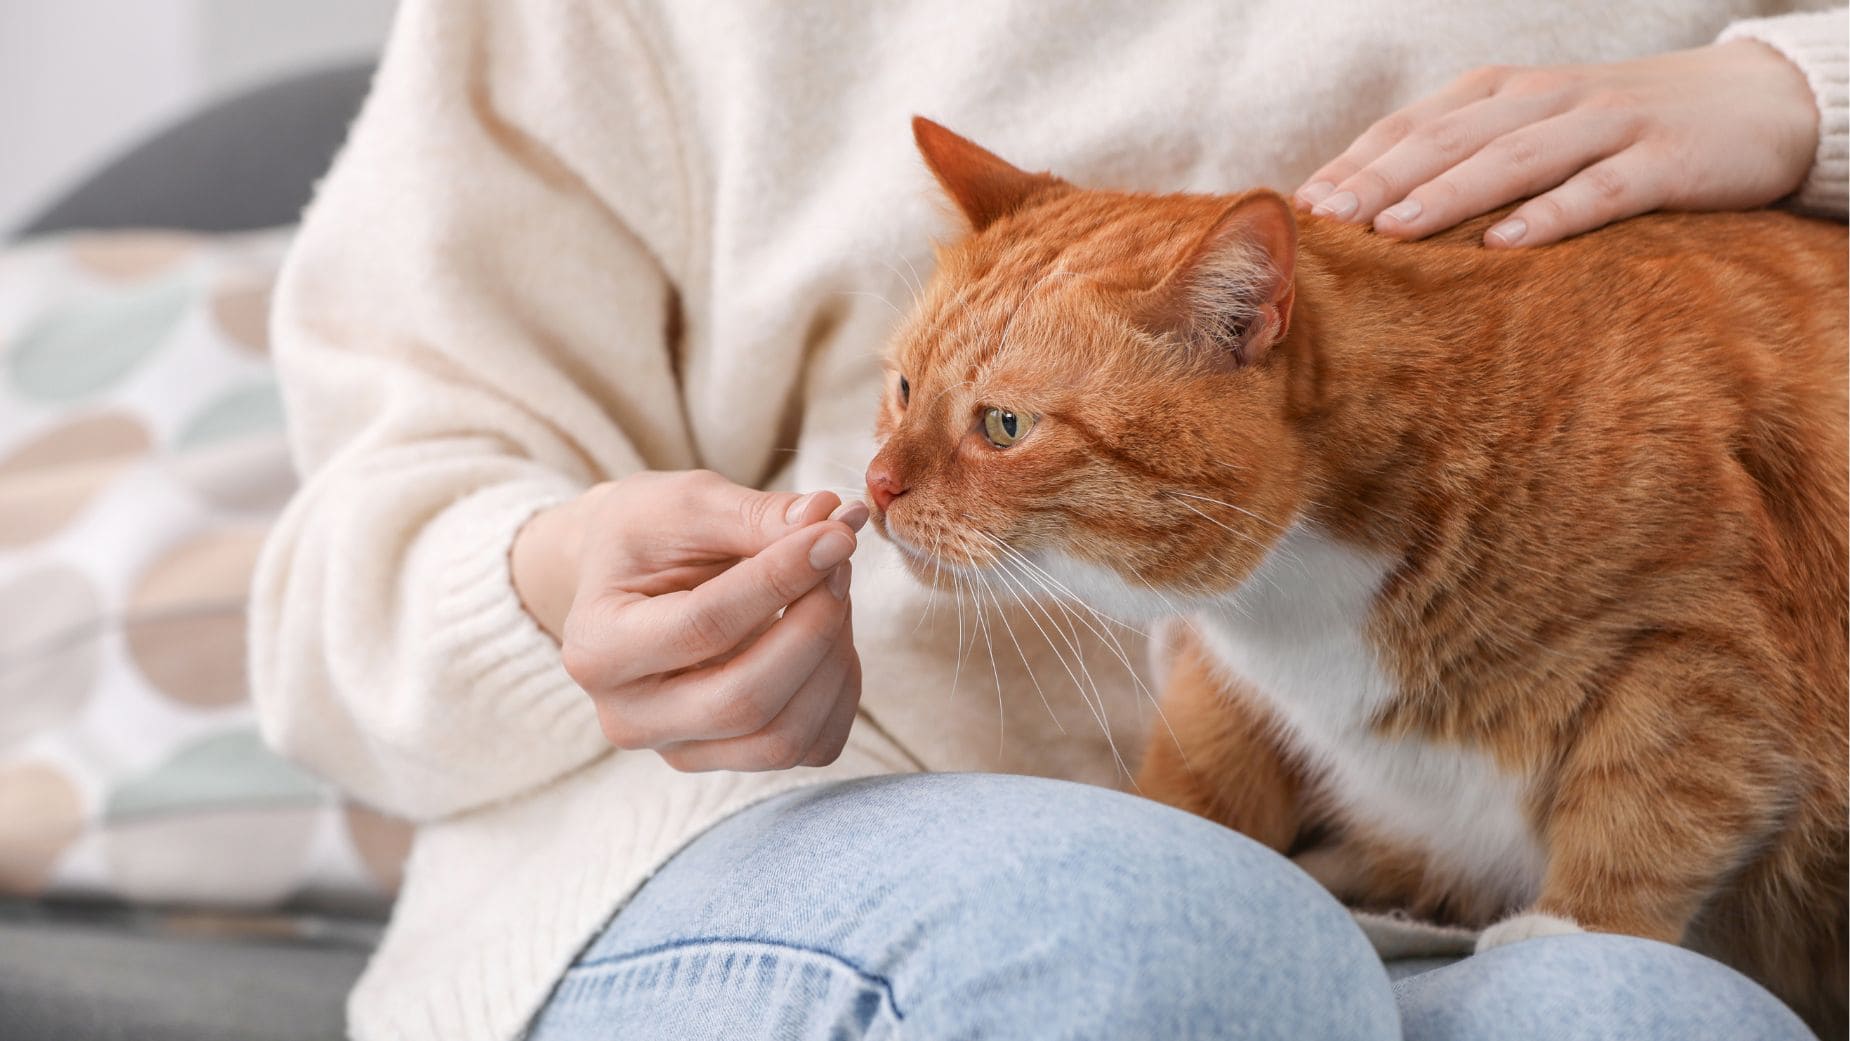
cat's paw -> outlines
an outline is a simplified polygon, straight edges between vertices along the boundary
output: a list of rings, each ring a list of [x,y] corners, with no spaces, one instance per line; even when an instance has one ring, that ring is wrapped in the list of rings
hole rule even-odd
[[[1523,913],[1508,918],[1486,929],[1479,935],[1475,949],[1478,954],[1494,948],[1517,942],[1544,937],[1577,934],[1586,931],[1571,919],[1542,913]]]

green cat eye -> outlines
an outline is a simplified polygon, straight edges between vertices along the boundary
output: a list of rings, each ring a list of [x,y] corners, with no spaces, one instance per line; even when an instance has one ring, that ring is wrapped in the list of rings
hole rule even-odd
[[[1006,448],[1014,444],[1027,434],[1033,425],[1033,418],[1027,415],[1014,413],[1003,409],[991,407],[983,413],[984,432],[988,440],[997,448]]]

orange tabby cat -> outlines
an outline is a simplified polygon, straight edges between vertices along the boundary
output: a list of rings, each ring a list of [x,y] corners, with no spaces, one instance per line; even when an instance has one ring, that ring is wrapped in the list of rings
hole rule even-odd
[[[938,565],[979,576],[1033,569],[1053,588],[1119,617],[1189,619],[1172,651],[1165,705],[1173,729],[1148,747],[1140,789],[1287,850],[1344,899],[1486,928],[1479,949],[1546,933],[1599,929],[1688,944],[1758,978],[1830,1036],[1844,1036],[1846,978],[1846,229],[1778,213],[1646,216],[1543,249],[1488,252],[1475,244],[1484,221],[1427,243],[1404,244],[1293,211],[1274,193],[1157,196],[1082,190],[1048,175],[1026,173],[931,122],[917,120],[918,146],[971,232],[945,249],[920,309],[897,339],[868,482],[877,524],[925,577]]]

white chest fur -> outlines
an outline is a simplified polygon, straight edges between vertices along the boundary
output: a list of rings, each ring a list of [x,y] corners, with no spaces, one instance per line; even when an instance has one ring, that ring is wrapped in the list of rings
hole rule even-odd
[[[1318,771],[1332,797],[1354,820],[1388,837],[1428,850],[1439,864],[1474,884],[1493,887],[1518,902],[1532,898],[1540,880],[1544,859],[1523,811],[1524,780],[1501,770],[1488,755],[1461,746],[1379,735],[1372,724],[1396,692],[1394,681],[1381,666],[1365,631],[1388,564],[1299,525],[1293,528],[1234,596],[1197,613],[1194,620],[1205,644],[1230,677],[1262,698],[1283,723],[1295,748]]]

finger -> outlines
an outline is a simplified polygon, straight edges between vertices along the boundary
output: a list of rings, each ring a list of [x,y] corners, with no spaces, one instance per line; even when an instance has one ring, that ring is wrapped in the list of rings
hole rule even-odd
[[[1464,161],[1413,189],[1404,200],[1378,216],[1376,230],[1396,238],[1416,238],[1432,234],[1511,202],[1554,187],[1578,171],[1625,148],[1632,135],[1628,124],[1613,114],[1597,110],[1577,109],[1522,127],[1495,139]]]
[[[1426,123],[1444,114],[1491,95],[1504,78],[1504,70],[1488,68],[1474,70],[1458,77],[1439,90],[1375,122],[1341,154],[1312,174],[1293,196],[1302,206],[1339,219],[1346,219],[1354,210],[1343,212],[1345,204],[1338,200],[1334,206],[1324,206],[1336,193],[1336,185],[1346,180]]]
[[[825,582],[802,596],[746,651],[720,665],[691,669],[640,690],[618,691],[610,696],[609,712],[621,718],[626,735],[618,747],[660,747],[677,742],[719,740],[757,733],[775,720],[836,646],[836,637],[846,621],[846,604]]]
[[[850,659],[847,672],[835,706],[802,765],[817,767],[826,766],[834,762],[843,752],[857,717],[861,691],[862,672],[858,657],[853,651],[850,643]]]
[[[1500,248],[1542,245],[1659,207],[1666,194],[1662,181],[1666,165],[1642,156],[1642,149],[1632,148],[1585,168],[1555,189],[1524,204],[1503,221],[1486,232],[1485,245]]]
[[[755,732],[731,738],[680,743],[658,749],[664,760],[677,769],[689,772],[720,769],[751,771],[780,770],[801,765],[809,758],[839,707],[850,671],[857,667],[850,642],[844,654],[840,643],[818,665],[775,718]]]
[[[727,653],[772,615],[819,587],[826,577],[852,554],[856,544],[854,531],[841,521],[825,521],[786,535],[766,549],[689,590],[621,602],[620,610],[575,612],[568,621],[567,644],[610,649],[607,666],[588,675],[571,674],[589,689],[620,686],[640,678],[686,669]]]
[[[1555,115],[1566,104],[1559,95],[1501,93],[1439,116],[1420,126],[1376,159],[1337,185],[1337,192],[1350,192],[1357,204],[1347,219],[1360,223],[1373,221],[1393,204],[1404,202],[1412,190],[1463,162],[1500,137]],[[1408,208],[1387,210],[1396,217]],[[1512,195],[1501,203],[1520,197]]]
[[[731,660],[755,645],[758,639],[780,619],[780,614],[767,617],[728,651],[699,663],[700,666],[719,665]]]

